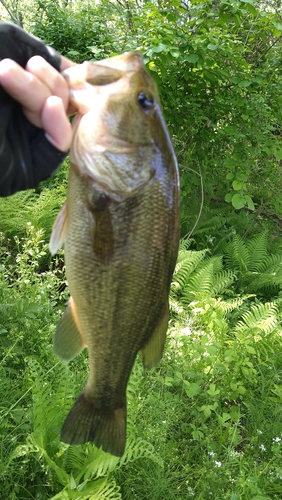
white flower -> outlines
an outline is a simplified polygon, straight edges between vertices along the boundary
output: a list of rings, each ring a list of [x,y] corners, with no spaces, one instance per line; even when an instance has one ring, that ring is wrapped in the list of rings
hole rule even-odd
[[[195,493],[191,487],[188,487],[187,490],[189,495],[191,496],[195,496]]]
[[[221,467],[222,463],[219,461],[215,461],[215,465],[218,467]]]
[[[264,445],[262,443],[259,447],[260,450],[261,448],[261,451],[266,451],[266,449]]]
[[[232,450],[231,449],[230,456],[231,457],[235,457],[240,456],[240,453],[236,451]]]
[[[277,437],[275,438],[273,438],[273,442],[279,443],[281,440],[281,438]]]

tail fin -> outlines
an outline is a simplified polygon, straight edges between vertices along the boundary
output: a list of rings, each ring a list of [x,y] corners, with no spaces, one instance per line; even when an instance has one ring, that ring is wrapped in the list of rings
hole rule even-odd
[[[63,425],[61,433],[61,440],[68,444],[82,444],[91,440],[97,447],[101,447],[104,451],[116,456],[122,456],[124,452],[126,439],[126,403],[116,410],[110,411],[102,411],[95,408],[94,404],[86,398],[83,392],[78,398],[68,415]]]

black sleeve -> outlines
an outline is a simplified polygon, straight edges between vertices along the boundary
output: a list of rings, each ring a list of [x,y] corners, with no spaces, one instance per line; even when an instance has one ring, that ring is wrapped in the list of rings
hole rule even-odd
[[[46,139],[44,131],[30,123],[23,113],[21,105],[7,94],[0,84],[0,196],[7,196],[17,191],[35,187],[53,173],[67,155],[56,148]],[[32,56],[40,55],[59,71],[60,67],[60,55],[53,49],[47,46],[37,38],[27,34],[21,28],[9,23],[0,23],[0,61],[4,58],[11,58],[23,67]]]

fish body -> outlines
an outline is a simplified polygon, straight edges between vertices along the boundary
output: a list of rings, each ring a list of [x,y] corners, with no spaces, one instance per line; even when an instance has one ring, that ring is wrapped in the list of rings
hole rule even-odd
[[[140,53],[130,53],[123,56],[106,60],[109,84],[95,80],[96,62],[93,68],[92,89],[74,83],[73,100],[80,110],[74,126],[74,137],[72,147],[67,200],[56,221],[50,243],[52,254],[64,242],[66,271],[71,298],[68,306],[58,325],[54,338],[54,350],[62,359],[70,360],[88,346],[90,372],[85,388],[68,415],[62,428],[61,439],[68,444],[78,444],[90,441],[107,452],[120,457],[124,452],[126,437],[126,387],[137,353],[141,350],[144,368],[150,370],[162,357],[168,321],[168,294],[177,256],[179,237],[179,188],[177,162],[161,110],[156,86],[144,67]],[[91,94],[87,104],[86,93]],[[72,82],[70,77],[69,84],[72,92]]]

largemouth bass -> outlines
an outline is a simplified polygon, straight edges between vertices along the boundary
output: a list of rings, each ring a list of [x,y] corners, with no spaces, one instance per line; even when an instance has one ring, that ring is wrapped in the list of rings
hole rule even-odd
[[[174,151],[163,117],[156,85],[145,69],[141,53],[132,52],[97,63],[89,63],[71,68],[64,73],[70,88],[71,99],[79,111],[74,121],[74,135],[70,155],[71,162],[67,199],[55,222],[50,242],[50,249],[53,255],[64,242],[66,273],[71,297],[67,308],[59,322],[54,338],[54,351],[63,360],[72,360],[84,347],[88,348],[90,371],[87,383],[65,420],[61,434],[61,440],[72,445],[91,441],[105,451],[117,456],[123,456],[126,439],[126,387],[137,353],[141,350],[144,369],[150,369],[160,360],[163,351],[169,316],[168,295],[177,255],[179,239],[179,192],[178,169]]]

